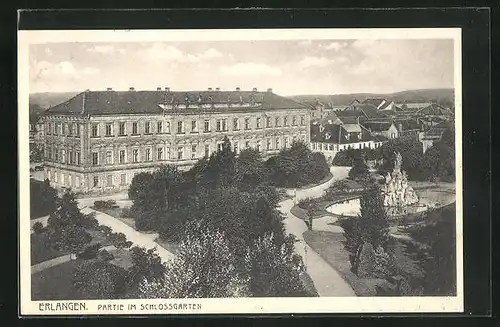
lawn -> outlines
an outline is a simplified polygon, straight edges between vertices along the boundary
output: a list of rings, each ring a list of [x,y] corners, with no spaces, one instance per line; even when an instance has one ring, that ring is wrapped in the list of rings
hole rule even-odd
[[[347,252],[343,248],[343,244],[344,238],[342,234],[333,233],[324,231],[307,231],[303,234],[305,242],[328,263],[333,268],[338,272],[341,276],[353,289],[357,296],[376,296],[376,290],[375,286],[382,280],[374,279],[359,278],[350,271],[350,264]]]
[[[308,293],[308,297],[319,297],[319,295],[311,278],[307,273],[303,273],[301,276],[301,280],[305,288]]]
[[[72,283],[73,275],[75,269],[81,260],[77,260],[71,261],[52,267],[31,275],[31,295],[33,301],[48,300],[80,300],[82,299],[81,295],[77,292]]]
[[[101,209],[97,209],[93,208],[94,210],[102,212],[116,218],[127,225],[135,229],[135,221],[133,218],[127,217],[123,217],[122,214],[122,210],[125,208],[119,208]]]
[[[325,210],[331,205],[343,201],[351,199],[359,196],[356,194],[338,194],[332,199],[326,200],[322,198],[315,199],[316,204],[318,209],[313,216],[313,219],[318,218],[324,217],[325,215],[330,216],[336,216],[331,213]],[[301,208],[297,204],[292,207],[291,212],[296,217],[304,220],[308,219],[307,212],[305,209]]]
[[[333,233],[325,231],[306,231],[303,235],[306,242],[317,253],[348,282],[354,290],[357,296],[376,296],[376,286],[385,282],[381,279],[369,278],[359,278],[350,271],[351,266],[349,261],[348,252],[344,250],[342,241],[346,240],[343,235],[338,233]],[[395,254],[398,265],[405,275],[409,275],[413,277],[417,277],[421,276],[421,272],[413,260],[405,256],[403,243],[396,241]]]
[[[54,258],[68,254],[68,252],[55,250],[49,246],[48,237],[46,233],[40,234],[31,234],[31,266],[48,260],[54,259]]]

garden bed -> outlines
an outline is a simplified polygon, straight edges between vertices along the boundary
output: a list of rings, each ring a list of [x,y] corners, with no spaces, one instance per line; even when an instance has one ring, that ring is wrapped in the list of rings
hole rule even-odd
[[[357,296],[376,296],[376,286],[385,283],[383,279],[369,278],[361,278],[352,273],[349,258],[349,254],[344,248],[343,242],[345,239],[343,235],[339,233],[334,233],[323,231],[307,231],[303,234],[305,242],[326,261],[333,268],[338,272],[341,276],[353,289]],[[416,263],[405,255],[403,243],[396,240],[395,253],[398,266],[404,274],[414,277],[420,277],[422,273]]]

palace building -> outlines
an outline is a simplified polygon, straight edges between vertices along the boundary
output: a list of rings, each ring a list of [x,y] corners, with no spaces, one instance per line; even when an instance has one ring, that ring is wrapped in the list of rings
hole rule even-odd
[[[60,104],[48,109],[43,116],[44,159],[45,175],[53,185],[85,193],[111,192],[127,188],[135,174],[146,171],[151,171],[164,164],[173,164],[184,170],[193,166],[200,158],[208,156],[220,146],[227,135],[236,154],[246,148],[255,148],[267,157],[299,140],[308,143],[310,138],[310,120],[309,107],[273,93],[271,88],[265,92],[243,91],[238,88],[234,91],[209,90],[205,91],[176,92],[160,88],[155,91],[136,91],[132,88],[127,91],[85,91]]]

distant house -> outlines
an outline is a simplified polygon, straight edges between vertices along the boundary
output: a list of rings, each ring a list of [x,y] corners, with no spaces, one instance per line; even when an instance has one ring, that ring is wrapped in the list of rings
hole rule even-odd
[[[361,125],[356,123],[341,124],[337,123],[320,124],[318,123],[311,126],[311,150],[314,151],[323,153],[329,162],[332,160],[338,152],[350,149],[373,149],[380,146],[383,142],[383,140],[375,139],[368,130]]]
[[[317,120],[323,118],[323,117],[325,113],[325,104],[323,103],[317,98],[314,103],[310,105],[311,107],[311,120]]]
[[[409,118],[411,119],[406,119],[394,120],[394,123],[398,130],[399,137],[405,138],[406,137],[411,137],[417,139],[419,134],[423,129],[423,123],[417,118]]]
[[[370,104],[357,104],[343,111],[338,112],[337,114],[340,119],[347,117],[354,117],[359,119],[359,121],[372,120],[381,119],[385,119],[390,118],[382,112],[379,112],[375,106]]]
[[[30,146],[34,146],[42,148],[43,146],[43,129],[44,125],[41,119],[39,114],[34,113],[29,115],[29,142]]]
[[[393,122],[389,121],[366,121],[361,124],[373,135],[380,135],[390,139],[398,138],[399,136],[399,131]]]
[[[438,141],[442,136],[445,130],[450,127],[450,122],[446,121],[444,121],[440,123],[431,127],[427,130],[419,133],[419,140],[423,145],[423,151],[424,155],[425,153],[429,148],[433,146],[434,142]]]
[[[369,104],[374,106],[380,111],[389,111],[393,110],[394,106],[394,102],[383,98],[368,98],[363,101],[363,104]]]

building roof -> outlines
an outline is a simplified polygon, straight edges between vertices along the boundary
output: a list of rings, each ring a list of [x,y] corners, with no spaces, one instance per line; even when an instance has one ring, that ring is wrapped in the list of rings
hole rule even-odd
[[[177,113],[181,112],[220,111],[239,111],[243,107],[247,110],[297,109],[307,109],[306,105],[297,102],[270,92],[236,91],[199,91],[179,92],[160,90],[162,91],[85,91],[62,103],[48,109],[45,113],[50,114],[91,115],[130,114],[161,114],[165,111]],[[212,104],[221,105],[213,108]]]
[[[343,127],[346,125],[330,124],[326,124],[324,125],[319,124],[311,126],[311,142],[329,143],[344,144],[348,144],[368,141],[373,140],[372,135],[366,130],[360,127],[361,139],[348,137],[348,132]]]
[[[346,130],[347,132],[352,133],[357,133],[361,132],[361,128],[359,124],[341,124],[342,128]]]
[[[371,131],[378,132],[384,132],[389,130],[393,125],[393,123],[388,121],[380,122],[373,122],[367,121],[362,123],[364,127]]]
[[[384,142],[389,140],[390,139],[383,135],[373,135],[373,138],[375,142]]]

